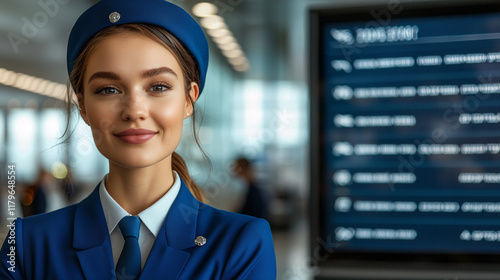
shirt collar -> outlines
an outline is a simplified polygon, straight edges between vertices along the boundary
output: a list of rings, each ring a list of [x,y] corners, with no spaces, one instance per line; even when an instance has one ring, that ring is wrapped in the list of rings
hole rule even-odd
[[[167,193],[152,205],[137,215],[152,234],[156,237],[159,232],[168,212],[179,192],[181,185],[180,179],[177,172],[173,171],[174,175],[174,183]],[[107,176],[107,174],[100,183],[99,192],[100,199],[109,232],[110,235],[112,233],[122,218],[130,214],[121,207],[110,195],[106,190],[105,183]]]

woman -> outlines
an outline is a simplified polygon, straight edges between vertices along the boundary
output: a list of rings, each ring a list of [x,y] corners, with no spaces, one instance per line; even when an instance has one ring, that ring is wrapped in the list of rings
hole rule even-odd
[[[77,95],[81,118],[91,127],[97,148],[109,161],[109,172],[88,197],[79,203],[54,212],[17,220],[2,248],[0,279],[275,279],[276,269],[274,250],[269,225],[263,220],[215,209],[203,203],[203,194],[190,178],[182,158],[174,152],[180,141],[184,119],[194,116],[194,104],[203,89],[208,61],[208,47],[202,29],[183,9],[163,0],[102,0],[85,12],[73,27],[68,46],[68,68],[71,84]]]

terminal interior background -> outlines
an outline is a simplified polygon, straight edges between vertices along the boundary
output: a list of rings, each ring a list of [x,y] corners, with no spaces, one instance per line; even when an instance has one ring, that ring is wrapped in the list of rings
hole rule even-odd
[[[211,205],[235,212],[242,200],[243,190],[240,180],[231,173],[232,160],[239,156],[249,157],[256,165],[257,175],[270,201],[270,222],[273,229],[278,265],[278,279],[311,279],[314,275],[308,264],[308,229],[307,212],[309,192],[309,106],[307,78],[308,72],[308,39],[307,12],[310,6],[376,3],[384,3],[379,1],[293,0],[215,0],[210,2],[216,5],[221,16],[243,52],[242,63],[229,63],[227,53],[215,41],[216,37],[208,36],[210,47],[210,63],[205,91],[197,103],[204,116],[199,128],[200,141],[211,161],[211,167],[206,162],[192,138],[189,120],[185,126],[184,138],[178,151],[186,160],[192,175],[203,186]],[[67,83],[65,56],[67,39],[72,25],[78,16],[96,1],[88,0],[39,0],[58,3],[57,11],[45,17],[39,17],[43,10],[36,0],[0,0],[0,163],[1,193],[0,214],[4,222],[7,216],[6,179],[7,165],[15,164],[17,196],[19,201],[24,187],[36,181],[39,170],[46,170],[62,180],[70,170],[72,178],[81,188],[69,201],[57,188],[48,191],[48,210],[53,210],[78,201],[92,190],[107,172],[107,162],[95,148],[90,130],[82,120],[73,121],[74,133],[66,144],[61,137],[65,127],[65,114],[61,100]],[[38,21],[38,26],[18,45],[13,45],[6,35],[10,33],[22,34],[23,24]],[[187,0],[171,0],[189,11],[199,1]],[[18,216],[22,216],[20,200],[15,209]],[[8,230],[5,226],[0,229],[2,240]]]

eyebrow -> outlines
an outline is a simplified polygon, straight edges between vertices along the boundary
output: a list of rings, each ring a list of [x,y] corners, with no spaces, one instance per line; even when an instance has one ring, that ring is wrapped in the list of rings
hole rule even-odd
[[[174,76],[177,77],[177,74],[171,68],[165,67],[159,67],[161,68],[156,68],[148,70],[143,71],[141,74],[142,77],[145,78],[153,77],[158,75],[165,74],[169,74]]]
[[[113,72],[97,72],[93,74],[92,74],[88,81],[89,84],[92,80],[93,80],[98,78],[114,80],[119,80],[120,78],[121,77],[117,74]]]
[[[161,67],[157,68],[146,70],[141,73],[141,77],[143,78],[147,78],[152,77],[163,74],[168,74],[177,77],[177,74],[171,68],[165,67]],[[100,78],[104,79],[115,80],[120,80],[120,76],[116,73],[112,72],[108,72],[100,71],[102,72],[97,72],[91,75],[91,76],[88,81],[89,84],[92,80]]]

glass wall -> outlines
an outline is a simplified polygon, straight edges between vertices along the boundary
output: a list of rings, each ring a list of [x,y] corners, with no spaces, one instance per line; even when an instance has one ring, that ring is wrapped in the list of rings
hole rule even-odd
[[[39,131],[38,118],[36,110],[30,109],[14,109],[7,112],[7,141],[6,145],[7,149],[7,162],[10,164],[15,164],[17,168],[16,177],[18,182],[28,182],[33,180],[36,178],[38,166],[40,158],[39,154],[40,150],[38,133]]]

